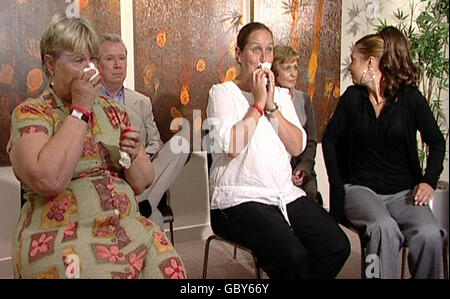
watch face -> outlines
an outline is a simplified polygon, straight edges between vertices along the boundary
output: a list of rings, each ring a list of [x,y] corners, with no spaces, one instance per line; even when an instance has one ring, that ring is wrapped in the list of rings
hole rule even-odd
[[[73,108],[71,115],[76,117],[80,119],[82,118],[83,113],[74,109]]]
[[[73,109],[71,113],[71,116],[73,116],[77,118],[86,122],[87,124],[89,121],[89,117],[83,113],[75,109]]]

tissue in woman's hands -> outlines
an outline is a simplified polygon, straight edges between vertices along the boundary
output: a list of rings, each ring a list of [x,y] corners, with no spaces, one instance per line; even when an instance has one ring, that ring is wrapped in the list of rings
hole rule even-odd
[[[129,154],[127,152],[119,151],[120,153],[120,157],[119,164],[126,169],[129,169],[131,166],[131,158]]]
[[[269,62],[265,62],[263,63],[259,63],[258,66],[259,67],[266,70],[270,70],[271,68],[271,63]],[[267,85],[268,83],[268,79],[266,76],[264,79],[265,84]]]
[[[95,67],[94,63],[90,62],[92,63],[89,63],[89,67],[84,69],[84,70],[82,71],[87,72],[91,70],[95,70],[96,73],[89,79],[89,82],[93,83],[93,81],[95,78],[99,73],[98,69]]]

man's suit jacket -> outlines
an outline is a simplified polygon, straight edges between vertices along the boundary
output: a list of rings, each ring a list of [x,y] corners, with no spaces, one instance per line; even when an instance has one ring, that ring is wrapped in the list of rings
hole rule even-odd
[[[163,144],[157,127],[154,118],[152,110],[152,103],[150,98],[138,92],[125,88],[125,106],[132,125],[141,128],[141,140],[146,152],[147,153],[154,154],[159,151]]]

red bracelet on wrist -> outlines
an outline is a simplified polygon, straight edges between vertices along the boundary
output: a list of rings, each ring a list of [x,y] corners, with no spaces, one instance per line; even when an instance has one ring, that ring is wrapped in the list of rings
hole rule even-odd
[[[74,109],[79,111],[86,115],[90,120],[91,115],[91,112],[82,107],[78,105],[72,104],[71,106],[71,110],[73,110]]]
[[[251,106],[253,107],[260,113],[260,117],[261,116],[264,114],[262,108],[257,104],[255,103]]]

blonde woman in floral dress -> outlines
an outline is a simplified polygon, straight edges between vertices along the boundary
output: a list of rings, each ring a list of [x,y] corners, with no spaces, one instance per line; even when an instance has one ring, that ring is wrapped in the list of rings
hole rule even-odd
[[[16,229],[12,253],[15,278],[185,278],[185,272],[181,259],[164,234],[154,223],[139,214],[135,197],[152,183],[154,176],[153,168],[139,140],[139,129],[130,126],[123,104],[97,96],[100,85],[100,75],[94,78],[95,70],[84,71],[90,62],[95,63],[99,50],[99,41],[96,31],[89,21],[83,18],[68,18],[63,15],[55,15],[41,40],[41,51],[42,65],[51,82],[40,97],[28,100],[19,105],[12,114],[11,135],[7,148],[15,174],[22,184],[25,202]],[[120,165],[120,152],[128,153],[132,163],[128,169]]]

